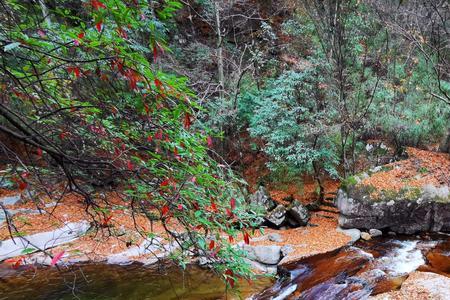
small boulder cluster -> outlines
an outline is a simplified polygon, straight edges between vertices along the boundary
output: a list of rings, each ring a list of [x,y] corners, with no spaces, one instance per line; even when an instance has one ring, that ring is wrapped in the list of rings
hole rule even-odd
[[[261,226],[266,226],[277,229],[283,229],[289,227],[293,228],[307,225],[310,219],[310,214],[307,208],[298,201],[291,197],[285,199],[290,205],[277,204],[269,195],[264,187],[260,186],[258,190],[254,194],[250,196],[250,203],[253,205],[264,209],[265,213],[264,218],[261,222]]]

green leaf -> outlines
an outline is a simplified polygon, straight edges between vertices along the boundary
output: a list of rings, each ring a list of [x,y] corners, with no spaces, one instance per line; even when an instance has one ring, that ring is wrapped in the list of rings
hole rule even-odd
[[[38,250],[34,248],[26,248],[22,250],[21,253],[24,254],[29,254],[34,252]]]

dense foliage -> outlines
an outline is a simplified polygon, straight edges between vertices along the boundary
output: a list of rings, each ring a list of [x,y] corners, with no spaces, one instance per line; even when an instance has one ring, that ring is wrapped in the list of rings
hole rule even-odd
[[[220,272],[232,283],[234,274],[246,276],[250,273],[239,249],[230,246],[230,242],[239,235],[249,236],[244,228],[251,227],[254,215],[246,212],[238,181],[228,167],[213,160],[208,153],[212,143],[211,132],[206,128],[193,128],[196,114],[201,107],[197,104],[195,95],[186,86],[187,79],[164,71],[159,61],[166,51],[167,28],[174,12],[181,7],[178,1],[155,2],[139,1],[92,0],[83,2],[78,1],[46,6],[20,1],[8,1],[3,4],[0,39],[2,60],[0,68],[1,80],[0,129],[7,137],[21,141],[25,153],[20,154],[6,143],[2,145],[2,151],[8,159],[13,178],[22,189],[34,183],[33,189],[42,190],[55,198],[68,190],[82,195],[94,222],[100,227],[109,220],[109,203],[97,192],[114,188],[123,189],[126,196],[123,209],[143,213],[152,221],[160,220],[170,236],[159,236],[153,232],[140,232],[144,237],[174,239],[181,250],[173,253],[174,258],[184,265],[188,256],[195,254],[207,257]],[[64,176],[67,183],[59,185]]]

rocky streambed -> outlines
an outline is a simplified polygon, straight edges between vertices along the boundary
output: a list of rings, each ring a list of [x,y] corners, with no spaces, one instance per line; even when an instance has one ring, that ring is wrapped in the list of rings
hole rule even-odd
[[[380,295],[376,299],[390,299],[390,294],[385,293],[398,289],[411,273],[417,271],[434,272],[427,290],[427,284],[422,281],[422,299],[443,299],[450,293],[450,285],[448,285],[450,274],[450,237],[446,235],[427,235],[419,238],[404,237],[388,238],[379,237],[368,241],[361,240],[353,245],[344,247],[331,252],[310,257],[282,266],[279,271],[282,276],[272,287],[252,297],[252,299],[324,299],[367,299],[374,295]],[[406,296],[395,299],[413,299]],[[411,288],[410,293],[417,291]],[[436,290],[436,286],[443,287]],[[429,294],[435,297],[428,298]]]
[[[129,265],[99,264],[61,265],[59,269],[54,268],[21,266],[17,269],[5,268],[0,267],[0,299],[14,300],[19,299],[128,299],[132,300],[151,299],[246,299],[367,299],[376,295],[376,299],[413,299],[408,296],[418,292],[423,296],[415,299],[443,299],[450,292],[448,283],[450,275],[450,236],[439,234],[416,237],[399,236],[394,238],[380,237],[367,241],[361,240],[354,244],[326,253],[314,255],[279,267],[280,278],[274,283],[270,277],[261,276],[251,282],[241,280],[238,284],[239,291],[231,291],[226,289],[219,276],[207,269],[192,265],[183,271],[176,266],[166,264],[148,267],[135,263]],[[391,292],[403,285],[399,291]],[[401,298],[394,298],[400,294]]]

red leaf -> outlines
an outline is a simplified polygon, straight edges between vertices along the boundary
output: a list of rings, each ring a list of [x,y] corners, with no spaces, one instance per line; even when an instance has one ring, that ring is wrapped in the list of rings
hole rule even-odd
[[[120,150],[118,148],[114,148],[115,155],[118,156],[120,155]]]
[[[147,140],[148,142],[152,142],[153,138],[151,135],[148,135]]]
[[[159,129],[155,135],[155,139],[162,139],[163,133],[161,129],[160,130]]]
[[[231,210],[234,210],[236,206],[236,200],[233,198],[231,198],[230,203]]]
[[[140,78],[138,74],[133,70],[130,69],[125,72],[125,76],[128,78],[130,87],[133,90],[137,89],[137,82],[138,82]]]
[[[154,61],[158,60],[157,59],[158,53],[156,45],[156,43],[153,48],[153,53]]]
[[[28,185],[27,182],[24,181],[20,181],[18,184],[19,191],[20,190],[24,190],[27,186]]]
[[[162,183],[161,181],[160,187],[168,186],[169,184],[169,179],[165,179]]]
[[[183,208],[182,204],[179,204],[178,206],[178,210],[183,210]]]
[[[207,143],[208,147],[212,147],[213,143],[213,141],[211,137],[209,135],[207,138]]]
[[[101,32],[102,30],[102,20],[101,20],[97,22],[95,26],[98,32]]]
[[[217,207],[215,203],[213,201],[211,204],[211,208],[213,212],[217,212]]]
[[[53,266],[56,265],[57,262],[61,259],[65,252],[66,251],[62,251],[60,252],[54,256],[52,260],[51,259],[51,264],[49,265]]]
[[[101,1],[97,0],[91,0],[91,4],[92,6],[95,10],[99,10],[99,8],[103,8],[105,9],[106,7]]]
[[[250,242],[249,238],[249,234],[245,231],[243,232],[244,242],[247,244],[251,243]]]
[[[155,86],[161,89],[163,86],[162,82],[157,78],[154,79]]]
[[[228,238],[230,243],[233,243],[234,241],[233,235],[232,237],[230,234]]]
[[[212,256],[215,258],[217,258],[217,256],[220,250],[220,247],[215,247],[217,248],[213,251]]]
[[[187,129],[189,129],[191,125],[190,113],[189,115],[189,113],[185,113],[184,122],[184,127]]]
[[[235,279],[234,281],[233,275],[233,271],[229,269],[227,269],[224,273],[226,276],[226,280],[231,287],[232,288],[234,287]]]
[[[215,245],[215,241],[213,240],[211,240],[209,244],[209,250],[212,250],[213,249]]]
[[[130,159],[129,161],[128,159],[127,164],[127,169],[130,171],[132,171],[134,166],[133,165],[133,164]]]
[[[85,33],[84,32],[80,32],[77,36],[79,39],[83,39],[85,37]]]
[[[24,257],[17,257],[19,258],[14,258],[6,259],[4,262],[8,264],[11,264],[11,268],[16,269],[21,265],[24,260]]]
[[[62,132],[59,134],[59,138],[62,140],[65,139],[65,138],[68,134],[68,132]]]
[[[72,73],[78,78],[79,76],[80,78],[81,73],[80,68],[76,66],[70,66],[72,67],[68,67],[67,70],[69,74]]]
[[[41,148],[37,148],[37,155],[40,157],[42,157],[43,152]]]
[[[80,69],[77,67],[75,67],[73,71],[73,72],[77,78],[80,77]]]
[[[200,208],[198,203],[196,202],[194,202],[192,203],[195,210],[199,210],[199,208]]]
[[[107,227],[109,222],[112,218],[113,216],[111,215],[109,216],[103,220],[102,225],[103,227]]]
[[[166,206],[163,206],[161,210],[161,215],[164,216],[169,212],[169,208],[166,204]]]
[[[233,215],[232,211],[227,208],[226,211],[227,215],[231,218],[233,217]]]

